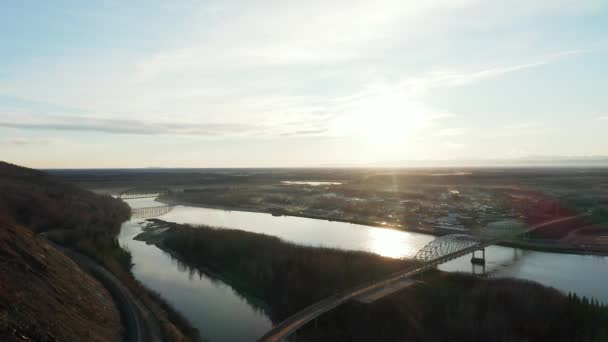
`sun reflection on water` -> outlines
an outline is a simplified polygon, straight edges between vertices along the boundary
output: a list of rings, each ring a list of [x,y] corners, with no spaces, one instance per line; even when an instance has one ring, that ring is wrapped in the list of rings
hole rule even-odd
[[[384,256],[394,258],[399,258],[410,257],[416,252],[416,248],[412,244],[409,233],[388,229],[376,228],[369,230],[369,234],[370,248],[371,252]]]

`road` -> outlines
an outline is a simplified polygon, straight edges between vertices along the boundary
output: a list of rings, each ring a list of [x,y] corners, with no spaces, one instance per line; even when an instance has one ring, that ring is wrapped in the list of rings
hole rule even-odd
[[[476,246],[473,248],[469,248],[453,255],[438,259],[420,266],[394,274],[381,281],[370,284],[366,284],[339,294],[334,295],[312,305],[293,315],[277,325],[270,331],[260,338],[258,341],[281,341],[292,334],[298,329],[322,314],[333,309],[354,298],[372,296],[377,292],[387,288],[394,287],[396,282],[401,282],[418,274],[425,272],[439,264],[470,253],[480,247]]]
[[[315,319],[322,314],[331,310],[356,297],[370,297],[386,288],[389,293],[391,287],[396,287],[398,282],[403,282],[407,279],[424,272],[441,264],[468,254],[499,242],[503,239],[498,238],[481,242],[475,245],[424,263],[417,267],[402,271],[389,276],[383,280],[362,285],[344,292],[329,297],[312,305],[307,307],[281,322],[259,339],[258,341],[270,342],[281,341],[289,336],[309,322]],[[578,216],[572,216],[570,217],[560,218],[545,222],[532,227],[526,230],[528,232],[554,224],[559,223],[578,218]]]
[[[110,293],[114,299],[121,315],[125,330],[125,341],[132,342],[162,341],[162,335],[157,324],[152,322],[152,315],[121,281],[91,258],[67,248],[51,243],[85,270],[96,278]]]

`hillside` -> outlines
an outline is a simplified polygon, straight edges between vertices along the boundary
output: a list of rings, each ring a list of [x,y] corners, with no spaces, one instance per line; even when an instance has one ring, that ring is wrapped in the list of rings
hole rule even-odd
[[[66,341],[96,340],[88,337],[89,332],[106,340],[113,340],[121,334],[107,330],[104,325],[119,321],[118,332],[121,328],[120,316],[114,307],[105,314],[103,307],[115,304],[106,297],[92,298],[85,295],[87,290],[104,289],[93,278],[87,277],[88,281],[81,281],[77,274],[85,274],[63,254],[44,240],[48,239],[68,249],[91,257],[117,278],[113,288],[124,285],[140,305],[133,303],[127,306],[123,299],[118,303],[122,309],[137,307],[147,326],[142,330],[153,331],[170,341],[200,340],[198,332],[156,294],[151,292],[133,278],[131,272],[131,254],[120,247],[116,237],[120,230],[121,223],[130,218],[130,209],[127,204],[110,196],[98,195],[43,172],[0,162],[0,217],[2,221],[3,244],[0,255],[2,270],[0,304],[4,311],[0,312],[0,330],[10,335],[17,331],[38,336],[33,340]],[[51,261],[64,267],[45,266],[45,261]],[[46,337],[47,331],[67,338]],[[71,302],[72,308],[67,304],[63,312],[61,305]],[[44,270],[53,270],[52,274],[46,274]],[[126,333],[134,333],[132,328]]]
[[[64,245],[71,246],[103,263],[106,267],[113,270],[130,267],[130,255],[121,249],[115,238],[120,229],[121,223],[130,217],[130,209],[126,204],[107,196],[100,196],[40,171],[0,162],[0,213],[37,233],[45,232],[47,237]]]
[[[84,235],[93,235],[108,232],[117,233],[120,227],[120,223],[129,218],[130,212],[127,205],[108,196],[100,196],[43,172],[6,163],[0,161],[0,211],[5,211],[18,222],[23,224],[37,232],[62,229],[75,232],[80,231]]]
[[[36,236],[29,229],[11,222],[7,217],[0,216],[0,341],[22,341],[26,340],[43,341],[120,341],[122,333],[120,316],[110,295],[105,288],[42,238]]]

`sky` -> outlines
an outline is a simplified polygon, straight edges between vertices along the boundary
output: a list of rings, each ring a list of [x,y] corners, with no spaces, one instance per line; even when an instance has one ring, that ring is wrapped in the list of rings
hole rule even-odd
[[[605,0],[534,0],[481,1],[477,0],[271,1],[50,1],[4,0],[0,6],[0,160],[37,168],[195,167],[274,167],[365,166],[436,161],[505,160],[556,156],[578,158],[608,156],[608,5]]]

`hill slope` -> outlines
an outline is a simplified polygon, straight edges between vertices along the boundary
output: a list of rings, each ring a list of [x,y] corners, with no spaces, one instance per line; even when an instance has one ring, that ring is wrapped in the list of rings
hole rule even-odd
[[[40,341],[121,341],[121,326],[120,317],[110,295],[105,288],[42,238],[34,235],[29,229],[14,223],[6,217],[0,217],[0,340],[5,341],[35,340]]]
[[[120,229],[121,223],[130,217],[130,209],[126,204],[109,196],[100,196],[40,171],[0,162],[0,213],[35,232],[48,232],[47,237],[64,245],[70,246],[96,259],[112,270],[130,267],[130,255],[121,249],[115,238]]]
[[[60,251],[44,240],[50,240],[72,251],[78,251],[91,257],[114,276],[118,284],[110,285],[111,292],[131,293],[144,321],[146,331],[151,331],[169,341],[200,340],[199,335],[180,314],[176,312],[157,295],[151,292],[133,278],[130,269],[132,265],[130,253],[121,248],[116,237],[120,230],[121,223],[129,219],[131,211],[128,205],[120,200],[107,196],[98,195],[40,171],[0,162],[0,213],[2,237],[0,248],[0,342],[11,336],[15,339],[19,334],[37,341],[83,341],[96,340],[111,341],[121,337],[120,318],[110,299],[100,283],[85,274]],[[124,299],[117,299],[123,312],[125,335],[135,335],[132,323],[133,303],[127,306]]]

